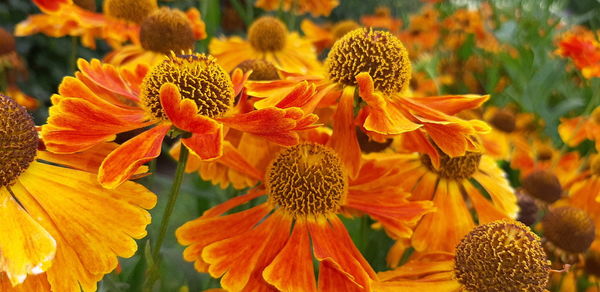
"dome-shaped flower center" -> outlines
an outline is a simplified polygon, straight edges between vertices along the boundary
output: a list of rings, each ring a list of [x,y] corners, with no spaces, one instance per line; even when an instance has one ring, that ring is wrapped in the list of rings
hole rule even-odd
[[[553,156],[553,152],[551,148],[549,146],[543,145],[537,149],[537,153],[536,157],[538,161],[546,161],[551,160]]]
[[[38,145],[38,137],[33,120],[25,108],[19,105],[11,99],[5,96],[0,94],[0,188],[14,184],[15,180],[27,169],[35,157]]]
[[[515,114],[511,111],[507,109],[498,109],[494,114],[489,121],[492,126],[497,129],[503,132],[508,133],[513,132],[516,128],[516,121]]]
[[[195,43],[195,39],[192,27],[188,19],[182,11],[166,8],[161,8],[145,18],[141,25],[140,34],[140,40],[141,44],[144,49],[161,53],[166,54],[172,51],[179,53],[183,51],[193,50]]]
[[[329,78],[333,81],[347,85],[356,85],[355,76],[362,72],[368,72],[373,79],[375,88],[386,93],[400,92],[408,87],[411,76],[411,66],[407,51],[400,40],[390,33],[383,31],[375,31],[371,29],[361,28],[348,33],[334,44],[327,58],[326,62]]]
[[[334,40],[337,40],[341,38],[350,32],[361,27],[361,26],[354,21],[350,20],[347,20],[336,23],[331,30]]]
[[[10,53],[14,51],[16,46],[15,39],[12,34],[0,27],[0,56],[3,55]]]
[[[251,25],[248,31],[248,39],[253,48],[259,51],[265,52],[280,51],[285,47],[287,35],[288,32],[285,24],[278,19],[270,16],[266,16],[258,19]]]
[[[600,155],[596,155],[592,160],[590,165],[590,169],[592,174],[598,176],[600,176]]]
[[[562,195],[562,188],[558,179],[554,174],[546,170],[538,170],[533,172],[527,176],[523,179],[522,186],[526,193],[535,198],[548,203],[552,203],[559,199]]]
[[[200,54],[178,55],[172,54],[161,63],[152,68],[150,72],[146,75],[142,83],[141,98],[141,102],[146,111],[154,117],[160,119],[166,119],[166,116],[162,108],[159,95],[161,86],[167,83],[173,83],[177,86],[183,98],[191,99],[195,102],[199,109],[199,113],[205,116],[213,118],[221,116],[232,106],[234,93],[233,86],[228,73],[219,65],[218,65],[213,57]]]
[[[542,221],[542,226],[544,233],[544,237],[554,245],[568,252],[577,253],[583,253],[588,249],[595,238],[595,226],[593,221],[585,211],[571,206],[562,206],[564,207],[553,208],[547,213]]]
[[[519,209],[518,216],[518,220],[528,226],[532,225],[537,221],[538,207],[535,202],[535,200],[531,197],[522,193],[523,192],[517,192],[517,196]]]
[[[157,0],[105,0],[103,6],[104,13],[112,17],[125,20],[130,21],[137,23],[141,23],[144,19],[158,8]]]
[[[73,0],[73,3],[78,6],[86,10],[92,11],[95,12],[96,10],[96,1],[94,0]]]
[[[431,171],[436,173],[443,178],[455,180],[460,180],[470,178],[478,169],[482,154],[473,152],[467,152],[464,156],[450,157],[446,154],[440,151],[440,166],[437,170],[433,165],[428,155],[424,154],[420,155],[421,163]]]
[[[528,291],[533,292],[544,291],[549,277],[550,263],[547,259],[538,237],[520,222],[500,221],[495,221],[475,228],[461,240],[456,249],[455,270],[456,277],[467,291]]]
[[[279,153],[269,166],[266,178],[266,187],[271,202],[293,216],[315,216],[335,212],[345,199],[347,187],[347,180],[341,161],[333,150],[317,144],[300,144],[285,149]]]
[[[241,63],[236,67],[240,68],[244,73],[250,70],[254,71],[249,75],[249,80],[259,81],[272,80],[279,80],[280,78],[277,68],[271,63],[265,60],[257,59],[250,59],[252,60],[247,60]]]

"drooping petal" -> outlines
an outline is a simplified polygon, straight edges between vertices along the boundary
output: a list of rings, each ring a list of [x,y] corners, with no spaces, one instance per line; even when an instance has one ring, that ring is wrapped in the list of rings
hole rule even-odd
[[[332,267],[345,276],[347,281],[354,284],[357,287],[362,288],[366,291],[370,291],[370,282],[377,277],[370,266],[360,253],[352,241],[345,227],[337,215],[327,217],[329,219],[322,219],[316,222],[308,222],[308,226],[313,244],[313,250],[315,258],[321,262],[326,261]],[[321,281],[328,281],[323,279],[319,279],[319,287],[322,287]]]
[[[146,236],[146,227],[150,222],[150,214],[145,210],[153,207],[156,203],[156,196],[142,186],[132,182],[126,182],[114,190],[106,190],[96,182],[95,175],[75,170],[33,162],[27,171],[20,176],[18,182],[12,187],[18,200],[31,216],[50,233],[57,243],[56,255],[51,267],[45,272],[54,291],[79,291],[80,287],[85,291],[95,291],[97,282],[107,273],[111,272],[118,264],[117,257],[132,257],[137,249],[135,240]]]
[[[449,95],[439,96],[417,97],[411,97],[412,100],[430,108],[431,108],[449,115],[454,115],[464,110],[478,108],[491,97],[488,95],[481,95],[467,94],[465,95]]]
[[[457,182],[453,180],[441,179],[438,184],[433,200],[434,204],[438,211],[427,215],[420,222],[415,230],[412,242],[414,247],[418,251],[453,251],[458,243],[474,226],[473,220],[460,191]],[[452,217],[452,221],[447,219]]]
[[[289,236],[292,221],[280,215],[276,212],[252,229],[233,237],[222,240],[209,245],[202,252],[202,259],[209,264],[208,272],[215,278],[222,277],[221,282],[222,287],[231,291],[240,291],[247,285],[253,271],[262,273],[264,267],[258,263],[271,262],[276,255],[283,247]]]
[[[100,62],[99,60],[93,59],[89,62],[83,59],[77,60],[78,67],[85,76],[101,87],[105,89],[118,94],[134,101],[139,101],[139,93],[134,91],[131,87],[121,75],[118,69],[112,65]]]
[[[297,144],[299,139],[297,131],[308,129],[314,127],[313,124],[317,120],[317,116],[313,114],[305,115],[301,109],[295,107],[283,109],[271,107],[242,114],[238,114],[228,117],[218,118],[217,120],[234,129],[263,137],[271,141],[282,145],[289,146]]]
[[[105,188],[115,188],[133,175],[141,165],[159,156],[161,151],[162,142],[171,125],[167,123],[163,123],[131,139],[124,143],[108,155],[101,165],[98,174],[98,180]]]
[[[316,292],[316,281],[314,275],[312,255],[310,248],[310,240],[305,220],[296,220],[292,233],[290,237],[283,248],[265,269],[262,274],[266,281],[281,291],[297,291]]]
[[[192,99],[182,98],[177,85],[170,83],[164,83],[160,89],[160,102],[165,113],[171,122],[179,129],[195,134],[211,134],[220,130],[219,123],[212,119],[198,113],[199,111],[198,107]]]
[[[55,255],[56,249],[56,242],[49,233],[28,214],[14,199],[6,188],[0,188],[0,228],[0,265],[0,275],[5,273],[12,286],[23,283],[28,276],[42,273],[48,269]]]
[[[369,105],[366,109],[368,113],[363,126],[365,129],[382,134],[398,134],[413,131],[421,127],[422,126],[408,119],[399,107],[394,103],[385,99],[380,93],[375,92],[374,83],[368,72],[364,72],[357,75],[356,79],[358,86],[360,97]]]
[[[217,130],[214,132],[212,132],[201,134],[194,133],[190,138],[183,138],[182,141],[185,146],[192,151],[195,155],[199,157],[203,160],[215,159],[221,157],[223,154],[223,149],[222,145],[223,141],[223,128],[221,124],[216,124]]]
[[[327,261],[322,261],[319,266],[319,274],[318,291],[328,292],[343,291],[352,292],[369,291],[370,287],[366,288],[361,287],[349,280],[347,275],[338,269],[334,263]]]
[[[359,171],[361,160],[361,152],[356,135],[356,127],[354,123],[353,108],[354,110],[354,88],[350,87],[346,87],[344,90],[333,118],[333,133],[329,141],[331,146],[341,158],[346,169],[348,170],[350,177],[355,178]]]

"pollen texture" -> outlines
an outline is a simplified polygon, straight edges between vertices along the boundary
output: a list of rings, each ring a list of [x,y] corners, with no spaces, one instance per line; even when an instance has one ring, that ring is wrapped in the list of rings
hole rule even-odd
[[[193,50],[195,43],[195,39],[192,27],[184,13],[178,10],[166,8],[161,8],[149,16],[142,22],[140,32],[140,41],[144,49],[161,53],[166,54],[172,51],[178,53],[184,51]]]
[[[285,47],[287,35],[288,32],[285,24],[275,17],[266,16],[258,19],[251,25],[248,31],[248,39],[253,48],[259,51],[266,52],[280,51]]]
[[[426,166],[430,170],[436,173],[443,178],[455,180],[460,180],[470,178],[478,169],[482,154],[473,152],[467,152],[464,156],[450,157],[446,154],[442,152],[439,152],[440,156],[440,166],[438,170],[432,164],[429,156],[425,154],[421,155],[420,157],[422,164]]]
[[[544,233],[544,237],[553,244],[565,251],[573,253],[583,253],[589,248],[595,238],[595,226],[593,221],[585,211],[571,206],[564,206],[551,209],[545,216],[542,222],[542,226]]]
[[[15,181],[29,166],[34,159],[36,154],[38,143],[38,137],[33,120],[25,108],[19,105],[11,99],[5,96],[0,94],[0,187],[11,186]]]
[[[222,116],[232,106],[234,93],[233,86],[228,73],[220,66],[212,56],[208,56],[200,54],[175,55],[173,52],[169,57],[162,62],[151,69],[142,82],[141,101],[143,106],[149,114],[158,119],[167,119],[160,102],[160,98],[159,94],[161,86],[168,82],[177,85],[182,97],[194,100],[199,109],[198,113],[211,118]]]
[[[103,6],[104,13],[108,15],[116,18],[134,22],[136,23],[140,23],[148,16],[157,9],[158,9],[157,0],[105,0]]]
[[[455,267],[455,276],[467,291],[528,291],[533,292],[544,291],[549,277],[550,264],[542,247],[539,237],[529,230],[526,226],[519,222],[507,221],[497,221],[478,226],[463,238],[456,248]]]
[[[333,150],[317,144],[300,144],[282,150],[268,167],[266,185],[270,200],[274,205],[282,209],[287,213],[295,217],[302,216],[317,216],[335,212],[344,201],[347,189],[347,180],[341,161]]]
[[[277,68],[271,63],[265,60],[257,59],[253,59],[251,60],[247,60],[241,63],[236,67],[240,68],[244,73],[250,70],[254,71],[249,75],[249,80],[259,81],[272,80],[279,80],[280,78]]]
[[[523,179],[522,186],[526,193],[535,198],[548,203],[552,203],[559,199],[562,195],[562,188],[558,179],[554,174],[546,170],[537,170],[528,175]]]
[[[355,76],[362,72],[368,72],[374,81],[375,89],[387,93],[400,92],[408,87],[411,76],[411,66],[407,51],[400,40],[390,33],[383,31],[377,31],[365,28],[352,30],[334,44],[330,52],[326,61],[326,66],[329,77],[332,81],[347,85],[356,85]]]

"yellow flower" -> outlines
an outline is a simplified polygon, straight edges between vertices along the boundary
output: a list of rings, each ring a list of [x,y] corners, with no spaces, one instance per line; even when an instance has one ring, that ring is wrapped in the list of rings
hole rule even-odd
[[[40,142],[33,121],[25,109],[9,98],[0,94],[0,223],[0,291],[95,291],[97,282],[106,274],[117,268],[117,257],[132,257],[137,249],[135,240],[146,236],[146,227],[150,222],[150,216],[146,209],[152,208],[156,202],[156,196],[142,186],[128,181],[115,190],[105,190],[96,181],[96,175],[77,169],[97,168],[101,161],[97,158],[104,147],[92,149],[88,152],[79,154],[78,159],[71,159],[67,156],[57,159],[38,148]]]

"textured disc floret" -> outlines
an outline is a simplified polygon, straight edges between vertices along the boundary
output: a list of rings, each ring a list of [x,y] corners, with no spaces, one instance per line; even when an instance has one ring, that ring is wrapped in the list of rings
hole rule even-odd
[[[447,179],[460,180],[470,178],[478,169],[482,154],[473,152],[468,152],[463,156],[451,157],[442,152],[439,152],[440,156],[440,166],[437,170],[433,165],[429,156],[425,154],[420,155],[421,162],[430,170],[438,174],[442,177]]]
[[[334,151],[324,146],[316,144],[300,144],[282,150],[270,164],[267,171],[266,185],[271,203],[295,217],[300,216],[314,216],[326,214],[336,211],[345,199],[347,187],[347,180],[341,161]]]
[[[523,180],[522,186],[526,193],[535,198],[548,203],[553,203],[561,197],[562,193],[562,188],[558,179],[554,174],[546,170],[537,170],[526,176]]]
[[[544,237],[555,246],[565,251],[573,253],[583,253],[588,249],[595,238],[595,227],[594,223],[588,214],[584,210],[569,206],[554,208],[547,213],[542,221],[542,227],[544,231]]]
[[[166,119],[166,116],[162,108],[159,95],[161,86],[167,83],[172,83],[177,86],[183,98],[192,99],[198,107],[199,111],[198,113],[211,118],[222,116],[232,105],[233,101],[233,86],[228,73],[219,65],[213,57],[200,54],[176,55],[173,53],[161,63],[155,66],[145,77],[142,83],[141,100],[143,106],[149,114],[158,119]]]
[[[105,0],[103,5],[104,13],[108,15],[116,18],[134,22],[136,23],[140,23],[149,15],[158,8],[157,0]]]
[[[252,60],[247,60],[241,63],[236,67],[240,68],[244,73],[250,70],[254,71],[249,75],[249,80],[259,81],[272,80],[279,80],[280,78],[277,68],[273,64],[268,61],[259,59],[250,59]]]
[[[259,51],[265,52],[280,51],[285,47],[287,35],[288,32],[285,24],[275,17],[266,16],[258,19],[251,25],[248,31],[248,39],[253,48]]]
[[[507,109],[500,109],[496,111],[489,121],[492,126],[497,129],[503,132],[508,133],[513,132],[516,128],[516,119],[515,114],[511,111]]]
[[[377,31],[365,28],[361,28],[348,33],[334,44],[330,52],[326,61],[326,65],[329,77],[332,81],[347,85],[356,85],[355,76],[362,72],[368,72],[374,81],[375,89],[387,93],[400,92],[408,87],[411,76],[411,66],[407,51],[400,40],[390,33],[383,31]]]
[[[456,277],[466,290],[474,292],[485,291],[528,291],[533,292],[544,291],[549,278],[550,264],[542,247],[539,237],[532,232],[520,222],[504,220],[478,226],[463,238],[456,248],[455,267],[455,273]]]
[[[15,181],[29,166],[35,157],[38,145],[38,137],[33,120],[25,108],[19,105],[11,99],[0,94],[0,187],[11,186]]]
[[[156,11],[149,16],[142,22],[140,32],[140,40],[141,44],[144,49],[161,53],[166,54],[171,51],[178,52],[192,50],[196,41],[194,36],[193,29],[188,19],[184,13],[178,10],[170,9],[165,7]]]

